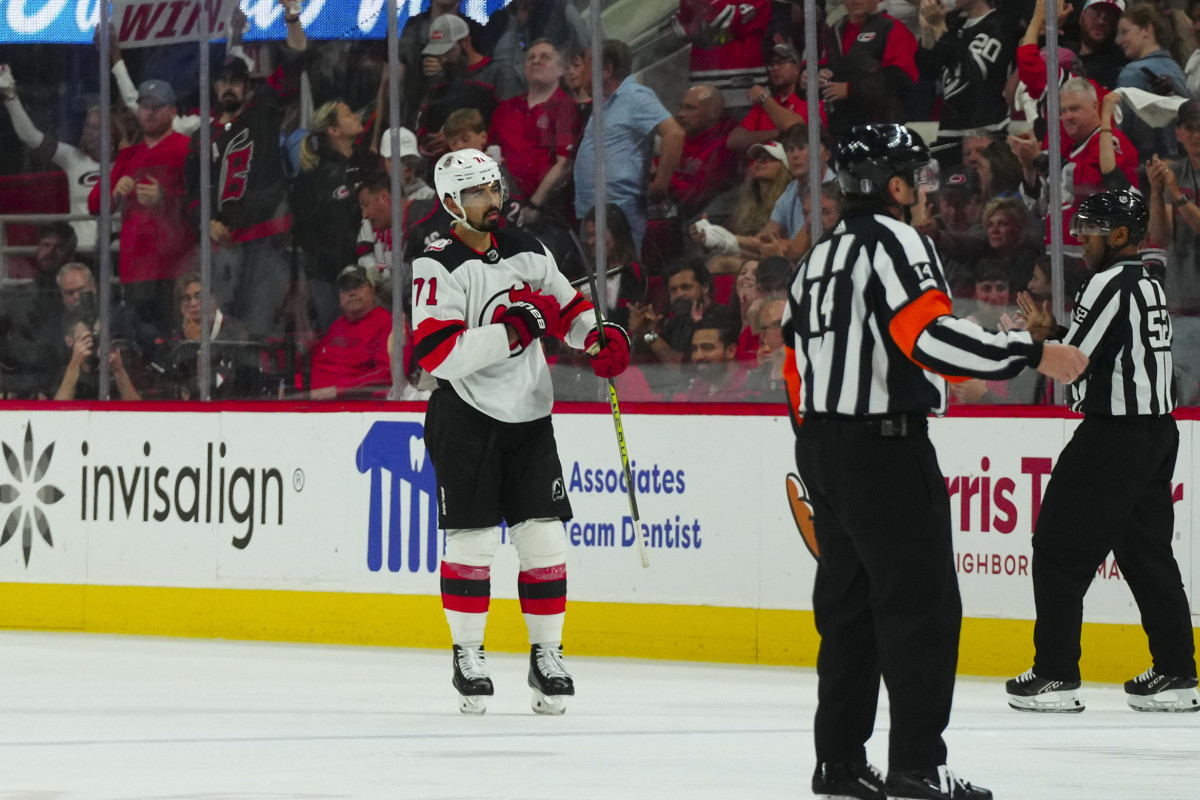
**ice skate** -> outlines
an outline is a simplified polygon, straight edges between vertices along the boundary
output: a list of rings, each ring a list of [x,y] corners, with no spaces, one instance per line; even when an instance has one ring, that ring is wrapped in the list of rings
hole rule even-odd
[[[993,796],[992,792],[980,787],[976,787],[954,775],[948,767],[944,765],[928,770],[898,771],[889,773],[886,782],[886,796],[894,800],[992,800]]]
[[[1084,711],[1085,703],[1079,691],[1081,683],[1077,681],[1055,681],[1038,678],[1031,669],[1017,677],[1006,682],[1006,688],[1009,706],[1015,710],[1048,713],[1077,713]]]
[[[1129,706],[1137,711],[1158,712],[1200,712],[1200,694],[1197,690],[1198,681],[1196,677],[1178,677],[1163,675],[1152,668],[1137,677],[1124,683],[1124,688]]]
[[[865,762],[825,762],[818,765],[812,779],[812,791],[821,800],[886,800],[884,776],[871,765]]]
[[[494,689],[486,659],[483,646],[465,646],[453,645],[454,670],[452,684],[460,696],[459,703],[460,711],[465,714],[480,715],[486,713],[486,698],[494,695]]]
[[[561,646],[533,645],[531,649],[528,683],[533,692],[532,701],[532,708],[535,713],[546,715],[562,715],[566,709],[566,697],[575,695],[572,677],[564,665]]]

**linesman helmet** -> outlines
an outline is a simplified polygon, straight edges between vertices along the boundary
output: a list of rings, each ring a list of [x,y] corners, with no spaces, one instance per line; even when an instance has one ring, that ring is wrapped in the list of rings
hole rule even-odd
[[[1070,223],[1070,233],[1074,237],[1093,235],[1105,235],[1122,227],[1129,228],[1128,242],[1135,245],[1141,242],[1147,232],[1150,215],[1146,204],[1140,194],[1129,190],[1122,189],[1093,194],[1082,201]]]

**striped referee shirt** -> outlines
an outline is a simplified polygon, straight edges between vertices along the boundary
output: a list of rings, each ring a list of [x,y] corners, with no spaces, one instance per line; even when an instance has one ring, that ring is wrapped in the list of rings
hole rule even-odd
[[[783,323],[785,339],[790,351],[784,369],[796,414],[815,413],[857,417],[880,414],[944,412],[947,402],[946,380],[960,381],[970,377],[1005,380],[1040,362],[1043,347],[1024,332],[989,333],[975,323],[953,317],[944,272],[931,241],[910,226],[886,215],[861,213],[845,216],[805,257],[793,282]]]
[[[1092,360],[1088,372],[1071,387],[1072,409],[1080,413],[1108,416],[1158,415],[1170,413],[1177,404],[1171,352],[1172,328],[1163,289],[1159,281],[1149,275],[1139,260],[1125,260],[1093,275],[1079,292],[1066,343],[1076,346]]]

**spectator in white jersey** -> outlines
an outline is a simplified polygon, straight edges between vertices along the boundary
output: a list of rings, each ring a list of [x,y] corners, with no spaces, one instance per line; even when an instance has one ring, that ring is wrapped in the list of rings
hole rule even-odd
[[[562,658],[562,636],[566,602],[566,537],[562,523],[572,516],[550,416],[554,393],[540,339],[552,337],[590,353],[592,370],[601,378],[614,378],[629,365],[629,337],[619,326],[606,322],[601,330],[590,303],[572,288],[543,244],[528,233],[500,226],[500,211],[505,201],[500,166],[482,151],[466,149],[442,155],[435,168],[435,188],[446,211],[454,218],[448,236],[431,243],[413,265],[414,358],[439,382],[428,403],[425,437],[438,485],[439,526],[446,531],[441,573],[443,603],[453,642],[453,680],[462,713],[481,714],[494,690],[484,652],[484,637],[490,593],[490,569],[504,522],[519,559],[518,595],[531,642],[528,682],[533,691],[532,709],[538,714],[562,714],[575,686]]]
[[[100,163],[101,116],[99,107],[88,108],[78,145],[71,145],[44,134],[33,123],[19,97],[15,80],[8,64],[0,64],[0,95],[8,112],[13,129],[24,144],[31,149],[36,150],[66,173],[71,214],[88,215],[88,197],[94,184],[100,180]],[[86,220],[72,223],[80,250],[88,254],[94,250],[96,239],[96,222]],[[121,137],[115,123],[112,127],[114,150]]]

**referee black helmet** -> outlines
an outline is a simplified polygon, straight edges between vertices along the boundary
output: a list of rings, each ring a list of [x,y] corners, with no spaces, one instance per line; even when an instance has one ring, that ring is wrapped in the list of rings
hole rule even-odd
[[[914,188],[926,187],[931,191],[937,190],[937,173],[935,164],[931,162],[928,149],[918,134],[899,124],[874,124],[857,126],[837,142],[836,155],[839,183],[843,192],[849,195],[872,196],[888,199],[887,184],[892,177],[899,174],[908,178]]]
[[[1096,193],[1083,200],[1071,220],[1069,233],[1077,238],[1082,235],[1105,235],[1125,226],[1129,230],[1128,242],[1135,245],[1141,242],[1147,232],[1150,216],[1147,205],[1141,195],[1132,191],[1123,189]]]

